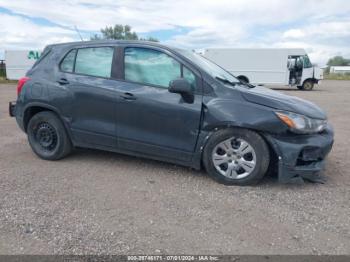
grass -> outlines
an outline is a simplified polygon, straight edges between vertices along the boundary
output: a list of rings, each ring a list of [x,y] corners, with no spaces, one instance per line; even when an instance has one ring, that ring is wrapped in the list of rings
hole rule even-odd
[[[0,69],[0,78],[2,78],[6,77],[6,73],[5,69]]]
[[[5,83],[16,83],[19,81],[15,80],[9,80],[5,78],[7,77],[0,76],[0,84]]]
[[[6,73],[4,69],[0,69],[0,83],[17,83],[17,80],[10,80],[6,79]]]
[[[331,80],[350,80],[350,73],[341,74],[337,73],[339,74],[334,73],[324,74],[324,79]]]

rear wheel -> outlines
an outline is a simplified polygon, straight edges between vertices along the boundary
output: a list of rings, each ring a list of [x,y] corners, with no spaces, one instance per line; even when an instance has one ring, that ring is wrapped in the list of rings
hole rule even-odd
[[[314,86],[314,82],[311,80],[305,80],[302,86],[302,90],[310,91],[312,90]]]
[[[56,160],[60,159],[64,157],[70,153],[72,149],[72,145],[70,140],[67,134],[66,130],[61,121],[53,112],[48,111],[44,111],[36,114],[31,118],[28,124],[27,133],[29,143],[33,151],[41,158],[47,160]]]
[[[260,135],[255,132],[245,129],[231,128],[229,129],[221,130],[212,135],[205,148],[203,155],[203,163],[208,173],[215,179],[221,183],[228,185],[249,185],[257,183],[265,174],[268,168],[270,159],[268,147]]]

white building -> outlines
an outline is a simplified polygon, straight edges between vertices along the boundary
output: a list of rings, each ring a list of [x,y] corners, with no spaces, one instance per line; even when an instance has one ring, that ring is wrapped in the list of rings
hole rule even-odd
[[[350,66],[331,66],[330,69],[330,73],[339,73],[341,74],[350,73]]]

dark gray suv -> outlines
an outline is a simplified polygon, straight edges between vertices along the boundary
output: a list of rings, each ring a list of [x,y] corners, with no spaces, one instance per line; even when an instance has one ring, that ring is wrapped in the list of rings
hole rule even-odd
[[[220,182],[230,185],[235,184],[243,185],[256,183],[264,176],[269,167],[276,167],[280,181],[287,182],[292,180],[309,179],[323,168],[325,158],[333,145],[333,130],[327,122],[325,113],[318,107],[310,102],[261,87],[243,83],[222,68],[196,53],[152,43],[140,41],[97,41],[60,44],[47,46],[40,59],[18,83],[18,96],[16,102],[10,102],[10,115],[15,117],[22,130],[27,133],[30,146],[39,157],[49,160],[57,160],[69,154],[74,147],[95,148],[166,161],[199,169],[204,166],[208,173]]]

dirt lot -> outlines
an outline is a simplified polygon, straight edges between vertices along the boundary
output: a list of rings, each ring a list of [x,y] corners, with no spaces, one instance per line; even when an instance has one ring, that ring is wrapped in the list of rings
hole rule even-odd
[[[307,92],[292,90],[280,90],[286,93],[311,100],[327,111],[336,133],[335,146],[328,159],[325,175],[328,179],[327,184],[281,185],[273,178],[267,178],[257,187],[226,187],[215,182],[203,173],[169,164],[92,150],[80,150],[64,160],[53,162],[40,160],[32,153],[25,136],[16,125],[15,120],[8,116],[8,101],[15,99],[15,85],[3,84],[0,88],[0,254],[151,254],[164,253],[181,254],[185,253],[200,254],[350,254],[350,133],[349,129],[350,111],[350,81],[325,81],[315,91]]]

